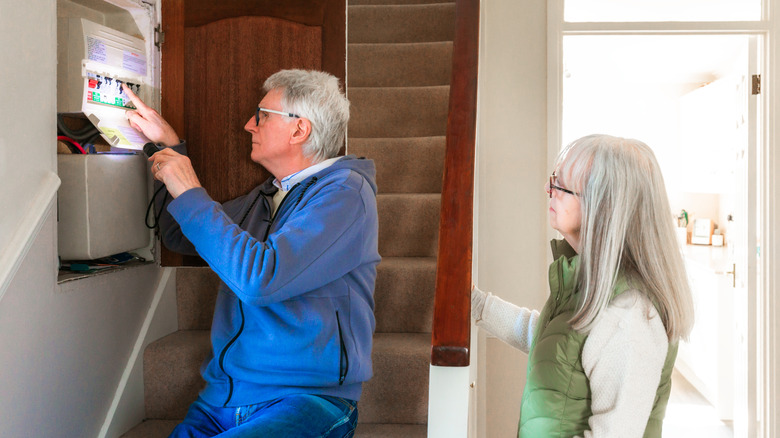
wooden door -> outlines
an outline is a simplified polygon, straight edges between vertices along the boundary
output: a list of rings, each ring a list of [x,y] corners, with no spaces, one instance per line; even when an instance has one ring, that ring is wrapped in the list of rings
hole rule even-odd
[[[161,112],[181,137],[187,140],[189,158],[203,186],[216,202],[223,202],[246,193],[269,177],[269,173],[249,158],[251,149],[250,134],[242,129],[262,98],[262,85],[267,77],[281,69],[298,68],[324,70],[338,77],[344,87],[346,50],[346,4],[344,0],[219,0],[162,0],[162,29],[166,38],[162,46],[161,89]],[[199,258],[179,255],[163,248],[162,266],[201,266],[206,264]]]

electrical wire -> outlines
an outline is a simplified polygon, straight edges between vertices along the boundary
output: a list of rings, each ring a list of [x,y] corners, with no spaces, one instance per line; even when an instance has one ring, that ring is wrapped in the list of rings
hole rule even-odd
[[[166,190],[165,196],[162,203],[163,206],[158,214],[153,211],[155,200],[161,190],[165,188],[165,185],[161,185],[154,193],[150,202],[147,209],[145,217],[145,223],[146,227],[150,229],[154,229],[158,227],[159,223],[159,219],[161,216],[165,207],[165,203],[169,195],[169,194]],[[149,214],[152,210],[152,217],[154,221],[151,225],[149,222]]]
[[[80,144],[71,138],[66,136],[60,136],[62,135],[58,136],[57,135],[57,140],[68,142],[73,145],[79,150],[81,154],[86,154],[86,152]]]
[[[83,143],[99,131],[90,123],[87,124],[83,127],[77,130],[73,130],[67,127],[63,119],[62,114],[57,114],[57,123],[58,131],[63,135],[71,138]]]
[[[89,154],[90,153],[96,153],[95,146],[95,141],[100,138],[100,132],[96,132],[84,142],[83,143]]]

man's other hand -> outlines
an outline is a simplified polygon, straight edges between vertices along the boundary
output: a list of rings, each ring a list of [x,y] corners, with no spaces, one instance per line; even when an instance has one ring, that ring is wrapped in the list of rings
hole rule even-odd
[[[135,106],[137,110],[130,110],[126,112],[126,116],[131,126],[141,132],[148,138],[156,143],[160,143],[166,146],[174,146],[179,144],[179,138],[174,130],[158,112],[144,103],[131,89],[122,83],[123,90]]]
[[[151,168],[154,178],[162,182],[166,185],[168,192],[175,198],[186,191],[196,187],[202,187],[192,166],[189,158],[171,149],[166,148],[154,154],[154,155],[147,160],[153,162]]]

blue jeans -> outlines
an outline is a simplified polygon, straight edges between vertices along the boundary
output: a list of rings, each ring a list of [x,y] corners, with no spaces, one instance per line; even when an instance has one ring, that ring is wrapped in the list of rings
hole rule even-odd
[[[336,397],[301,394],[295,394],[262,403],[247,406],[227,408],[211,406],[199,397],[190,407],[186,417],[174,430],[169,438],[204,438],[208,437],[231,438],[285,437],[293,438],[316,437],[349,438],[353,436],[358,417],[357,402]]]

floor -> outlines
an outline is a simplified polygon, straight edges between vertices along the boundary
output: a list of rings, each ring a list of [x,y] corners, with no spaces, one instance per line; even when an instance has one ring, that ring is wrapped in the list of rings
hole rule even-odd
[[[725,423],[718,418],[714,408],[676,369],[672,376],[672,390],[666,412],[663,434],[664,438],[681,438],[698,437],[721,438],[733,438],[734,434],[732,428],[731,422]]]

